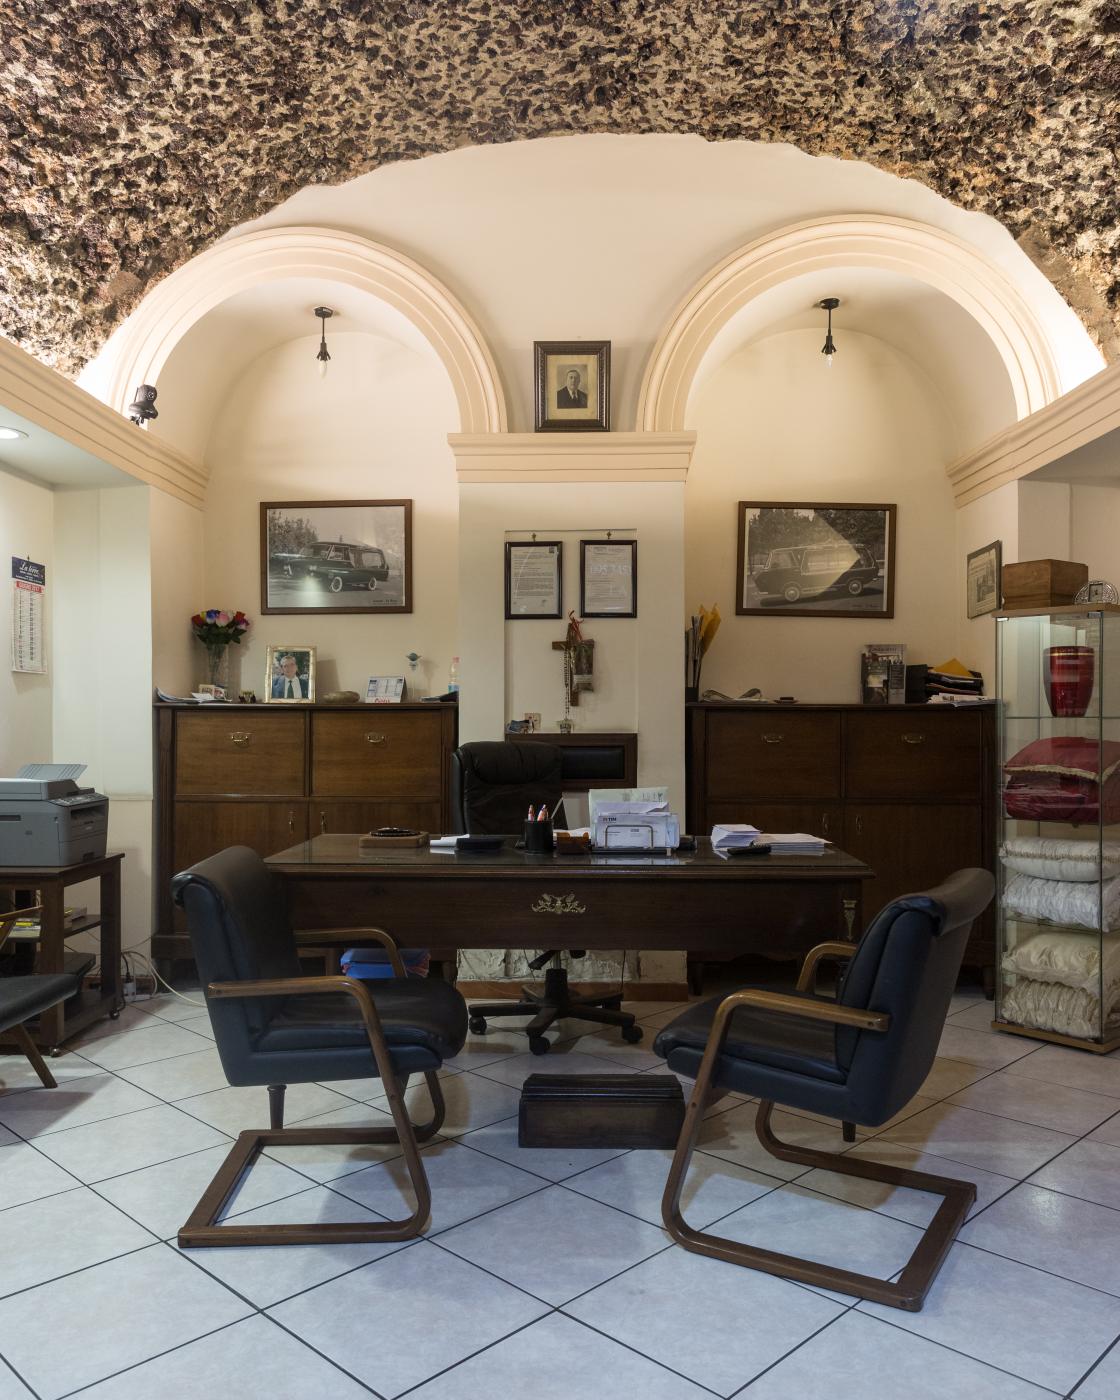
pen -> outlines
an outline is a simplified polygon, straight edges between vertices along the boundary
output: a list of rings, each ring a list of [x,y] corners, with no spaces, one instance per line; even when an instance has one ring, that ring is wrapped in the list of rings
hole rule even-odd
[[[531,802],[529,805],[527,818],[526,820],[530,822],[534,821],[534,810]]]
[[[546,806],[542,804],[537,814],[536,820],[539,822],[548,820],[548,815]]]

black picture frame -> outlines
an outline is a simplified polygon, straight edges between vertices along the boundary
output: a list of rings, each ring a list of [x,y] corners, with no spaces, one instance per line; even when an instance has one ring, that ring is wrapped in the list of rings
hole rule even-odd
[[[580,539],[580,617],[590,619],[637,618],[637,540]],[[595,553],[600,550],[629,552],[628,571],[629,605],[600,610],[589,605],[588,596],[589,563],[593,562]]]
[[[966,614],[969,620],[997,612],[1002,604],[1001,576],[1002,570],[1002,540],[997,540],[968,554],[966,564]]]
[[[553,432],[610,431],[610,341],[535,341],[534,346],[534,386],[535,432]],[[569,393],[569,375],[576,376],[574,390],[581,402],[568,407],[562,400]]]
[[[534,540],[505,541],[505,620],[525,620],[558,619],[563,617],[563,544],[559,540],[542,541]],[[518,558],[518,551],[538,551],[551,553],[550,572],[554,571],[555,611],[549,608],[526,610],[518,605],[518,595],[521,590],[521,575],[523,571]],[[547,594],[538,594],[544,600],[547,604]]]
[[[412,613],[412,499],[383,499],[369,500],[260,502],[260,547],[261,613],[265,615],[339,615]]]

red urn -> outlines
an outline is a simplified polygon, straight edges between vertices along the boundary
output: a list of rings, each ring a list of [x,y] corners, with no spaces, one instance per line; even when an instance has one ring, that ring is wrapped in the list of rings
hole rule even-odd
[[[1088,646],[1059,646],[1044,650],[1043,681],[1047,702],[1054,717],[1079,717],[1085,715],[1091,699],[1095,675],[1095,650]]]

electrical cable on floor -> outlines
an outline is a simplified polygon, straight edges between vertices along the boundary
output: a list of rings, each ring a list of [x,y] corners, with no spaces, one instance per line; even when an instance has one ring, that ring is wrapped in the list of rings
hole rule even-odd
[[[134,947],[126,950],[122,950],[122,958],[129,954],[136,957],[143,964],[147,966],[149,974],[157,984],[165,988],[167,992],[190,1005],[206,1010],[207,1004],[189,997],[178,991],[160,974],[150,956],[138,947]],[[155,993],[144,999],[151,999]]]

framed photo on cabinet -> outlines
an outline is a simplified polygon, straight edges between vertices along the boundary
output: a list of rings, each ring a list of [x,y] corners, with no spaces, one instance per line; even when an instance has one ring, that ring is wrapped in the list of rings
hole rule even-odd
[[[1001,567],[1002,541],[998,540],[967,555],[966,574],[967,617],[971,619],[995,612],[1001,606]]]
[[[260,503],[261,567],[261,612],[267,614],[412,613],[412,500],[404,500],[265,502]]]
[[[316,648],[303,644],[288,645],[270,645],[267,650],[264,697],[265,703],[295,703],[315,700]]]
[[[580,618],[635,618],[637,614],[637,540],[580,540]]]
[[[534,342],[534,378],[535,430],[539,432],[610,431],[610,342],[538,342]]]
[[[736,612],[741,615],[882,618],[894,617],[895,504],[829,504],[738,502],[738,540]]]
[[[562,617],[562,543],[558,541],[507,541],[505,547],[505,616],[506,620],[527,619],[557,619]]]

